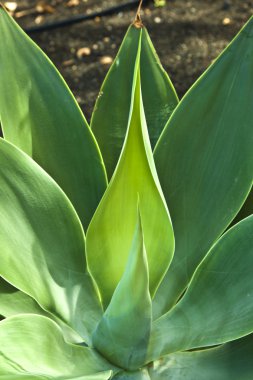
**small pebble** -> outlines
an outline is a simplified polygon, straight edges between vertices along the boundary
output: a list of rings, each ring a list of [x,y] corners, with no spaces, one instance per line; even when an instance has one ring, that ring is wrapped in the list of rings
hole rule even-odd
[[[79,48],[76,53],[77,57],[80,59],[85,56],[89,56],[91,53],[91,49],[88,47],[82,47],[84,48]]]
[[[73,65],[74,61],[73,59],[68,59],[70,60],[63,61],[62,65],[65,67],[72,65]]]
[[[113,58],[110,56],[105,56],[101,57],[99,61],[100,61],[101,64],[105,65],[109,65],[113,62]]]
[[[34,21],[36,25],[37,25],[41,24],[44,20],[44,16],[40,15],[36,17]]]
[[[163,21],[162,20],[161,18],[157,16],[157,17],[154,18],[154,22],[158,24],[159,24]]]
[[[4,2],[4,6],[6,7],[8,11],[13,12],[15,11],[17,7],[17,3],[15,2]]]
[[[66,7],[74,7],[79,5],[80,3],[80,1],[78,0],[69,0],[66,5],[68,6]]]
[[[222,24],[225,25],[229,25],[231,23],[231,19],[227,17],[223,19]]]

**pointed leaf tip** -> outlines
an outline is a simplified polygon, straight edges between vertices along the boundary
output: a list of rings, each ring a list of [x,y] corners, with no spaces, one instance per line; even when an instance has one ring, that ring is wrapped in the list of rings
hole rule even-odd
[[[142,94],[146,120],[152,149],[153,149],[167,121],[178,102],[177,96],[173,86],[167,74],[161,64],[145,27],[137,23],[130,26],[125,36],[118,53],[103,83],[101,90],[102,95],[97,100],[93,112],[91,122],[91,128],[95,135],[101,149],[109,180],[112,176],[120,155],[128,126],[132,87],[133,74],[136,61],[137,51],[141,42],[140,62]],[[104,116],[106,112],[107,117]]]

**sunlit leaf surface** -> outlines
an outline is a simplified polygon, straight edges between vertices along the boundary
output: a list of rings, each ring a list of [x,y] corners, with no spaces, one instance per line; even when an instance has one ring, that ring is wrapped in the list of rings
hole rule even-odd
[[[1,138],[0,143],[0,240],[1,244],[0,257],[0,275],[16,287],[33,297],[44,309],[51,312],[69,324],[88,339],[90,330],[100,315],[100,307],[89,276],[86,271],[85,252],[85,239],[81,224],[73,207],[65,195],[53,180],[28,156]]]
[[[96,374],[98,372],[112,370],[112,365],[108,363],[93,350],[89,348],[70,344],[65,342],[58,326],[48,318],[32,315],[10,317],[0,323],[0,339],[1,343],[0,354],[0,378],[4,375],[26,374],[50,376],[57,379],[72,378],[80,376]],[[102,373],[102,379],[108,379],[108,372],[106,377]]]
[[[71,200],[77,211],[85,229],[86,229],[91,218],[106,187],[106,180],[104,168],[98,148],[85,119],[74,98],[61,76],[50,61],[34,42],[24,33],[0,5],[0,80],[1,84],[0,91],[0,118],[5,139],[13,143],[27,153],[55,179]]]

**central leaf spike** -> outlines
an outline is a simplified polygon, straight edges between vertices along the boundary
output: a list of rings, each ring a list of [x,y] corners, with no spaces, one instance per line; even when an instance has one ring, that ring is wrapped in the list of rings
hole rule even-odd
[[[151,296],[153,296],[171,261],[174,250],[174,237],[170,217],[161,189],[154,164],[143,107],[141,91],[140,64],[141,29],[138,52],[135,65],[127,134],[118,164],[104,196],[92,220],[87,232],[86,248],[87,258],[89,269],[98,286],[104,307],[107,307],[114,291],[124,272],[130,250],[136,222],[136,206],[139,193],[139,204],[143,228],[145,245],[149,264],[150,290]]]

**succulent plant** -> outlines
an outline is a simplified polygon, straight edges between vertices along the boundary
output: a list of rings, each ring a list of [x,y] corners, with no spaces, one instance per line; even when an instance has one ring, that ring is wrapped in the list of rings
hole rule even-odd
[[[253,280],[253,205],[251,192],[253,176],[253,44],[253,22],[252,18],[224,51],[191,88],[180,102],[169,78],[160,63],[148,34],[139,16],[129,28],[118,53],[105,79],[89,125],[63,79],[48,58],[22,30],[1,6],[0,11],[0,117],[4,138],[0,140],[0,281],[0,379],[53,379],[106,380],[110,378],[136,380],[234,380],[251,380],[253,376]]]

